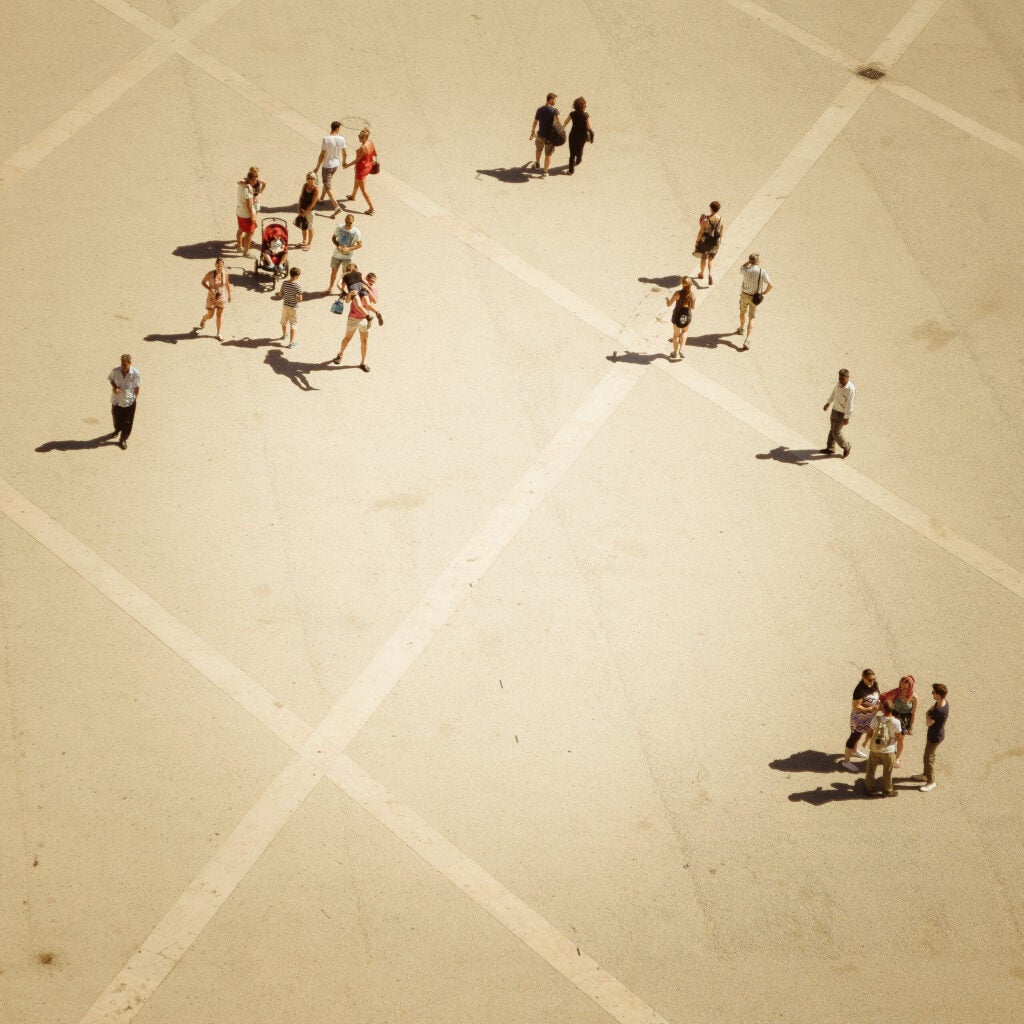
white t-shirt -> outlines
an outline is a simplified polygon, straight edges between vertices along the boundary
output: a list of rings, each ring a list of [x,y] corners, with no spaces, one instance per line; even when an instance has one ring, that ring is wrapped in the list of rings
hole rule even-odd
[[[346,147],[346,142],[344,137],[340,135],[328,135],[323,138],[322,143],[322,151],[326,154],[323,166],[329,169],[339,167],[341,160],[341,153]]]
[[[247,218],[251,217],[247,200],[253,199],[253,192],[251,187],[247,182],[243,182],[238,185],[237,193],[236,212],[236,217]]]
[[[123,374],[119,364],[108,374],[108,380],[120,388],[120,393],[115,393],[111,388],[111,404],[123,407],[127,407],[133,404],[136,398],[136,392],[141,386],[141,375],[135,366],[131,366],[127,374]]]
[[[902,731],[902,724],[895,716],[888,718],[882,714],[877,714],[872,721],[871,727],[874,732],[872,736],[870,750],[883,753],[896,753],[896,738]],[[887,723],[892,742],[887,746],[879,748],[875,743],[876,735],[880,727],[884,728],[883,723]]]

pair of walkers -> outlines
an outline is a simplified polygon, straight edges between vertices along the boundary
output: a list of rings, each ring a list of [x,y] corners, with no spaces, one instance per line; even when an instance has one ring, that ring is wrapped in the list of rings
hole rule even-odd
[[[593,143],[594,133],[585,98],[581,96],[574,101],[573,108],[563,122],[555,103],[557,95],[549,92],[545,104],[537,109],[531,128],[530,139],[535,142],[535,158],[532,169],[541,171],[541,176],[547,178],[554,149],[567,141],[569,149],[568,172],[571,176],[582,161],[583,149],[588,142]],[[541,168],[542,155],[545,165]]]
[[[850,720],[851,731],[847,741],[841,767],[849,771],[858,771],[854,759],[867,760],[865,787],[867,793],[873,795],[877,792],[875,778],[878,770],[882,770],[882,794],[893,797],[892,770],[901,767],[905,738],[912,735],[918,711],[918,698],[915,692],[916,681],[912,675],[904,675],[896,688],[881,694],[874,670],[865,669],[853,692]],[[943,683],[932,686],[933,705],[926,714],[927,736],[922,774],[913,776],[913,780],[922,783],[921,790],[927,792],[935,788],[934,765],[936,748],[945,738],[944,728],[949,708],[947,699],[948,689]]]
[[[379,166],[375,144],[370,139],[370,131],[366,127],[359,132],[359,144],[354,159],[350,162],[347,158],[346,140],[340,132],[341,121],[332,121],[330,135],[323,137],[317,162],[312,172],[315,180],[316,171],[321,170],[323,188],[322,197],[328,199],[332,205],[332,215],[337,216],[342,209],[333,192],[333,177],[337,170],[354,166],[354,182],[351,194],[346,197],[348,201],[354,201],[360,191],[368,204],[366,215],[372,215],[376,212],[366,186],[368,175],[378,173]]]

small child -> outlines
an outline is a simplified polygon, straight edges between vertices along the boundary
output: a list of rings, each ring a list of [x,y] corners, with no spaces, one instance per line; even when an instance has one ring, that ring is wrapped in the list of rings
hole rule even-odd
[[[290,344],[286,347],[293,348],[296,344],[297,318],[297,304],[303,300],[303,291],[297,281],[302,271],[297,267],[292,267],[289,272],[289,278],[282,283],[280,291],[283,299],[281,322],[282,330],[281,340],[283,341],[288,335],[288,329],[290,324]]]

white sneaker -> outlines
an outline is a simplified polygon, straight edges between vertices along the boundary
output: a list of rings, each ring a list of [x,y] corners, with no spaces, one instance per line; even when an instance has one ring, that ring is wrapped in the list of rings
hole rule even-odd
[[[936,788],[936,782],[930,782],[932,783],[927,783],[921,786],[920,789],[921,792],[930,792]]]
[[[869,755],[861,751],[857,750],[852,755],[852,757],[861,760],[866,760]]]
[[[844,761],[841,763],[841,767],[846,770],[856,772],[859,770],[858,766],[848,761]]]

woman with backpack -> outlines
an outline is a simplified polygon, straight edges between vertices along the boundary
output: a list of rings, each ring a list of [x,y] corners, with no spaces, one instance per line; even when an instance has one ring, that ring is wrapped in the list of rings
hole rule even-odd
[[[700,226],[694,249],[693,255],[701,260],[700,269],[697,280],[703,280],[705,268],[707,266],[709,286],[713,284],[712,269],[713,261],[718,252],[724,232],[724,223],[720,215],[721,204],[713,200],[710,204],[711,215],[703,215],[700,219]]]
[[[671,316],[673,328],[672,344],[673,348],[670,358],[673,362],[684,357],[680,350],[685,346],[688,330],[692,320],[692,313],[696,303],[692,287],[693,283],[691,278],[682,275],[680,289],[666,299],[666,305],[676,304]]]

